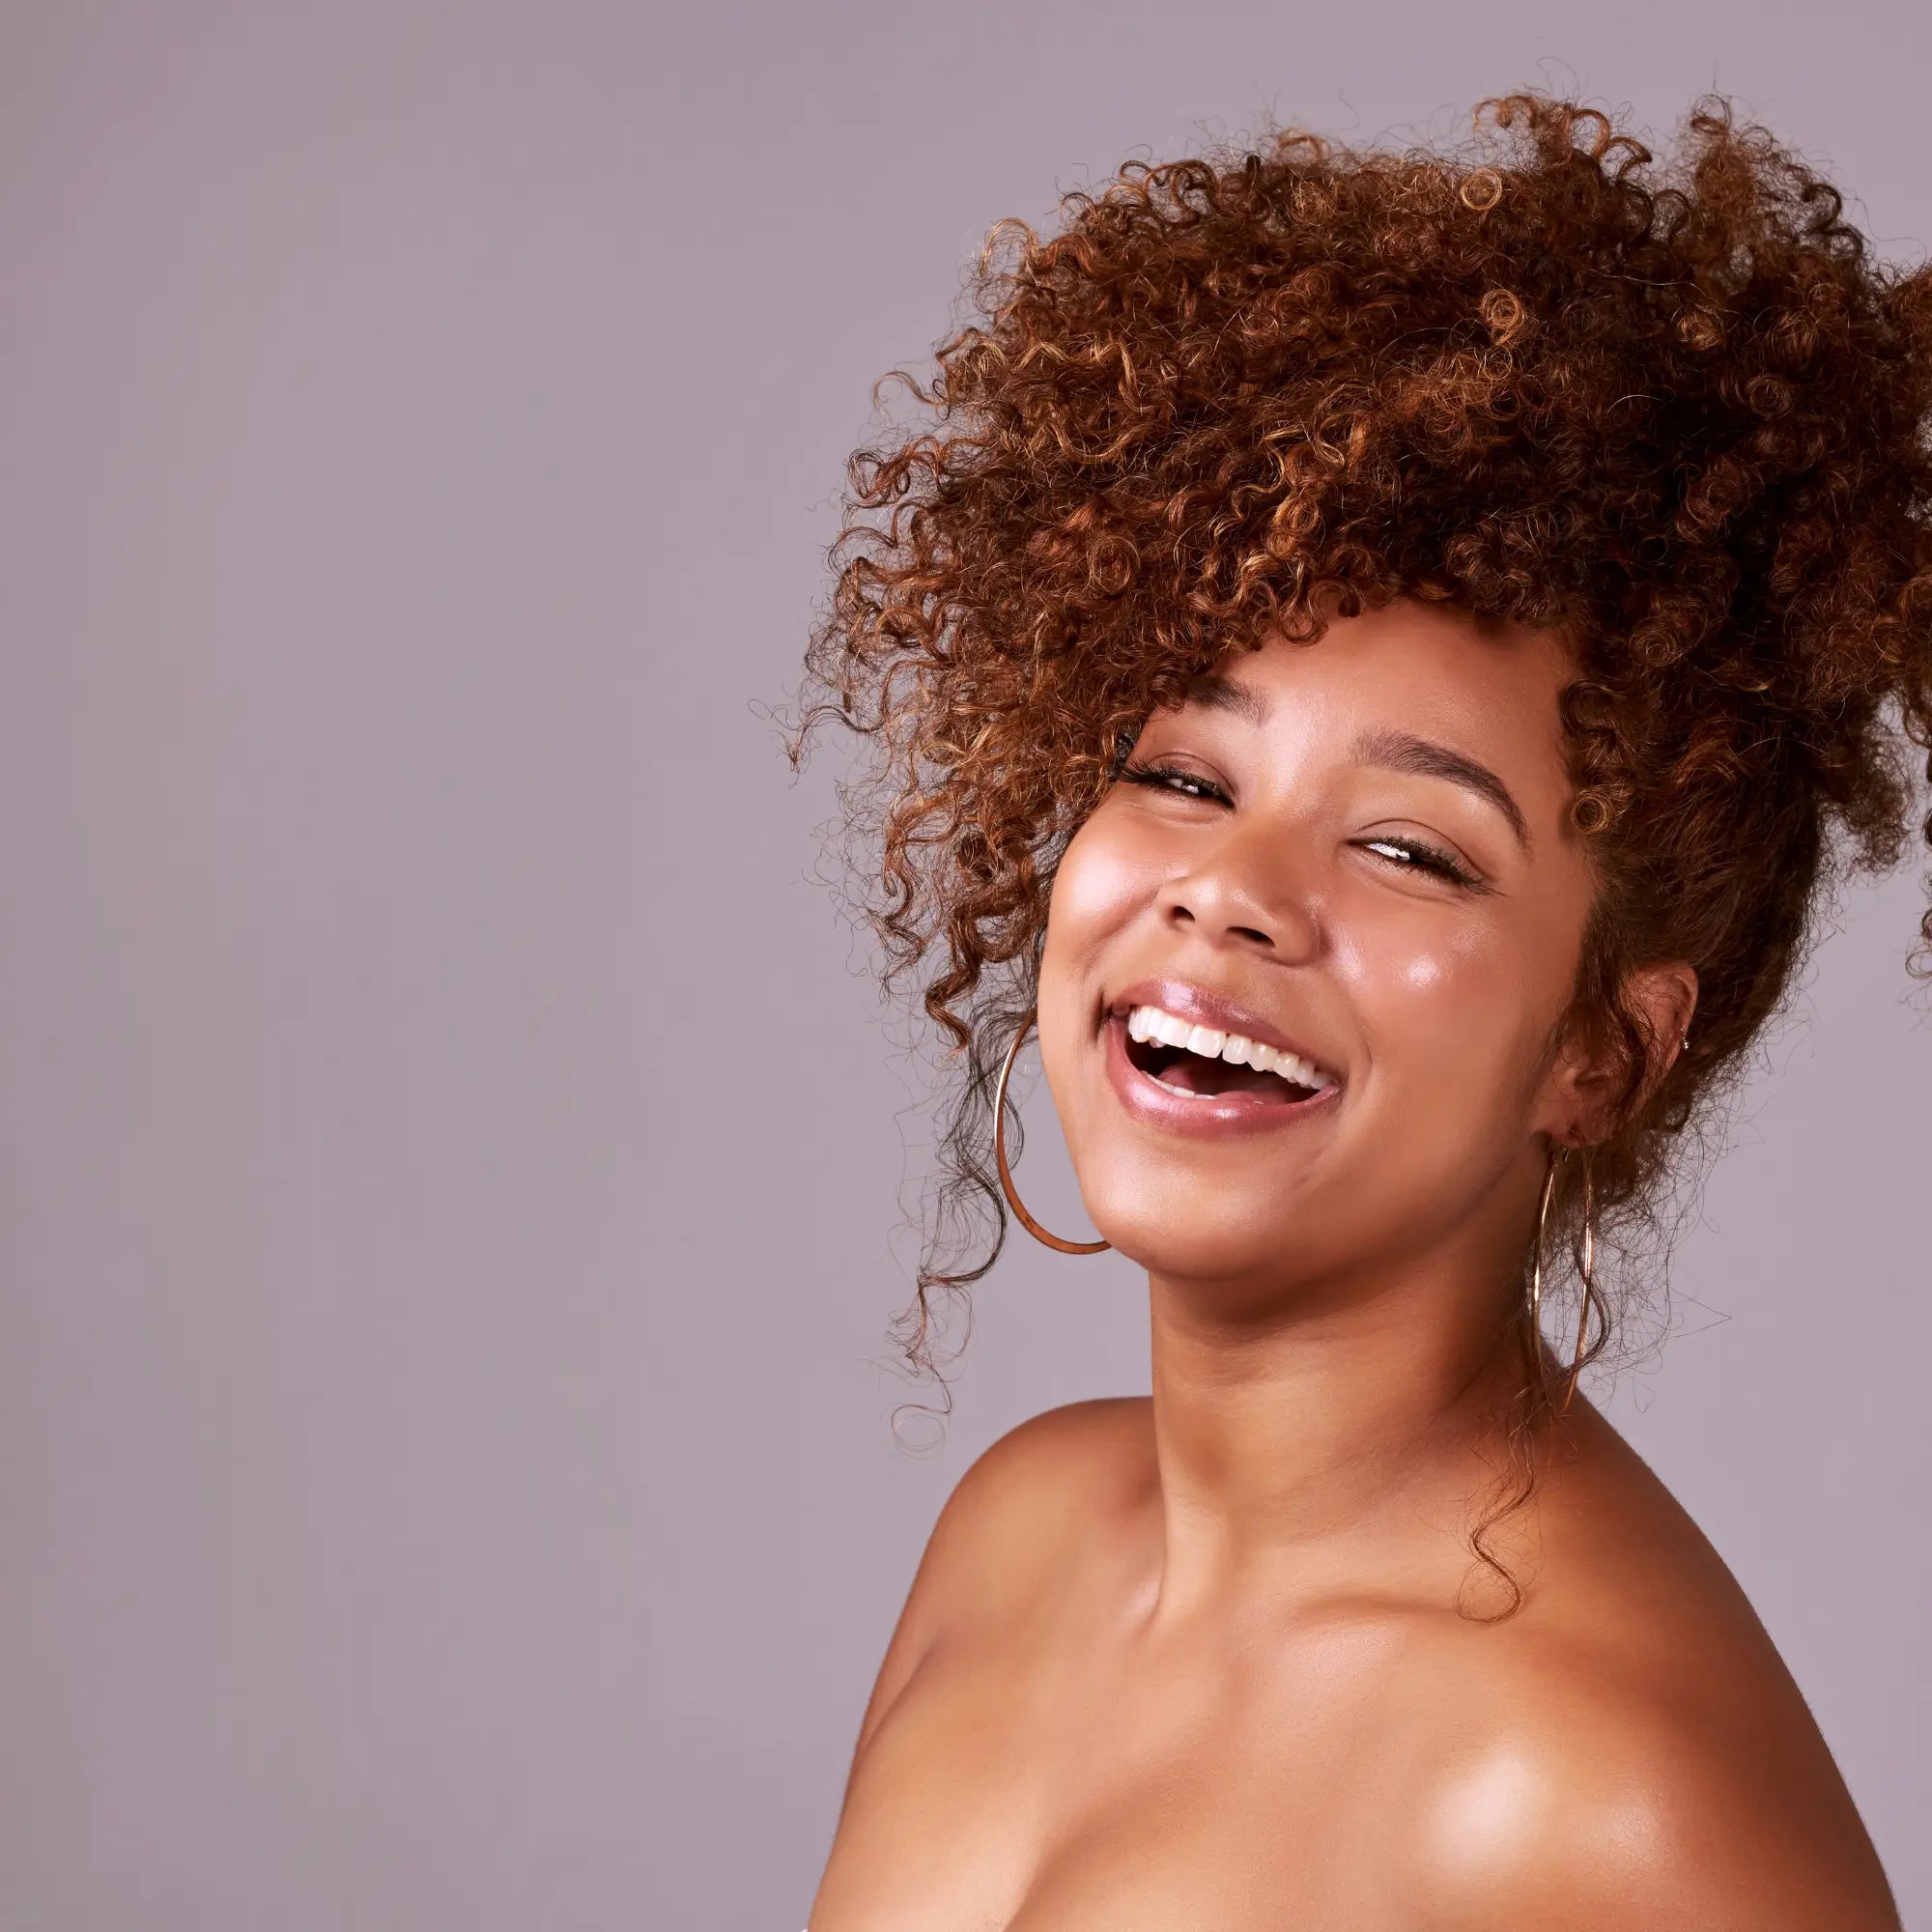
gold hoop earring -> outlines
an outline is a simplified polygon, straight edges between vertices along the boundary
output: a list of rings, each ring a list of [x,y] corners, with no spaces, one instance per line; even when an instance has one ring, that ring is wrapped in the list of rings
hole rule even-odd
[[[1528,1318],[1533,1343],[1540,1338],[1543,1257],[1546,1241],[1546,1230],[1558,1158],[1557,1151],[1553,1146],[1547,1161],[1545,1185],[1543,1189],[1533,1251],[1533,1265],[1528,1296]]]
[[[1588,1154],[1583,1157],[1584,1182],[1584,1215],[1582,1235],[1581,1282],[1578,1325],[1567,1385],[1560,1412],[1567,1413],[1574,1399],[1585,1354],[1585,1343],[1593,1305],[1597,1307],[1601,1319],[1603,1311],[1594,1281],[1593,1180]]]
[[[1573,1403],[1584,1358],[1590,1314],[1594,1305],[1602,1321],[1603,1305],[1594,1284],[1593,1181],[1587,1154],[1584,1158],[1584,1209],[1581,1266],[1582,1287],[1577,1331],[1564,1395],[1557,1412],[1567,1414]],[[1548,1217],[1558,1162],[1557,1151],[1551,1150],[1539,1214],[1528,1305],[1531,1341],[1541,1364],[1541,1317],[1543,1264]]]
[[[1037,1012],[1029,1015],[1008,1049],[999,1073],[994,1099],[994,1143],[999,1179],[1007,1203],[1028,1232],[1046,1246],[1066,1254],[1090,1254],[1108,1249],[1112,1244],[1104,1238],[1085,1243],[1066,1240],[1049,1232],[1033,1217],[1017,1196],[1007,1153],[1004,1129],[1007,1093],[1010,1072],[1019,1049],[1037,1020]]]

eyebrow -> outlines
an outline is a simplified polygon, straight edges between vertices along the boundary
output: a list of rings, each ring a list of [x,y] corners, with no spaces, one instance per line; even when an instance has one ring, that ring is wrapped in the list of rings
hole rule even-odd
[[[1446,780],[1487,801],[1503,814],[1519,845],[1527,853],[1533,843],[1525,816],[1503,780],[1486,765],[1451,748],[1392,726],[1364,726],[1349,750],[1353,762],[1374,768]],[[1240,680],[1212,672],[1201,675],[1190,684],[1188,697],[1207,708],[1228,712],[1259,727],[1270,715],[1269,701],[1263,692]]]
[[[1503,780],[1488,767],[1459,752],[1406,732],[1385,727],[1365,727],[1350,749],[1356,762],[1378,768],[1446,780],[1492,803],[1504,816],[1520,847],[1527,853],[1532,842],[1526,819]]]
[[[1191,680],[1187,693],[1188,699],[1209,709],[1229,712],[1257,726],[1264,724],[1270,715],[1269,701],[1264,695],[1249,684],[1216,672],[1205,672]]]

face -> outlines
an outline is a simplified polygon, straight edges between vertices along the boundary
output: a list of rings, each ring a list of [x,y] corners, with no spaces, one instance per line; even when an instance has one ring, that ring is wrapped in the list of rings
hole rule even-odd
[[[1575,1094],[1552,1042],[1574,984],[1594,880],[1572,830],[1556,701],[1573,665],[1555,634],[1481,625],[1468,614],[1405,602],[1332,623],[1320,642],[1231,651],[1181,706],[1149,718],[1120,779],[1070,842],[1055,880],[1040,977],[1039,1049],[1090,1215],[1114,1247],[1159,1273],[1274,1293],[1292,1284],[1336,1283],[1520,1223],[1542,1181],[1548,1134],[1575,1138]]]

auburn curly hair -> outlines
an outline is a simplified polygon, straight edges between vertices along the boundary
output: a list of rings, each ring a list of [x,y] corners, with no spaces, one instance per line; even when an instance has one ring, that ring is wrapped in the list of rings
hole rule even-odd
[[[972,283],[975,317],[941,343],[929,382],[896,371],[922,412],[852,457],[832,593],[806,652],[808,704],[786,742],[795,768],[818,721],[833,716],[873,742],[873,759],[838,788],[861,912],[884,947],[886,986],[924,962],[923,1009],[949,1039],[957,1079],[916,1298],[893,1331],[912,1365],[931,1372],[931,1291],[961,1291],[992,1264],[1007,1226],[989,1152],[991,1075],[1033,1003],[1054,867],[1144,719],[1232,645],[1321,637],[1327,618],[1408,596],[1567,633],[1579,672],[1560,703],[1580,831],[1599,878],[1571,1015],[1624,1069],[1615,1131],[1590,1153],[1598,1238],[1655,1226],[1674,1152],[1780,1005],[1838,879],[1898,863],[1932,723],[1932,270],[1875,264],[1834,187],[1717,95],[1695,101],[1669,167],[1595,109],[1528,91],[1483,101],[1460,151],[1351,150],[1299,129],[1161,166],[1132,160],[1099,189],[1066,194],[1051,237],[1012,220],[992,230]],[[1622,990],[1632,965],[1682,957],[1700,982],[1690,1050],[1654,1080],[1655,1045]],[[1577,1243],[1578,1205],[1567,1182],[1551,1218]]]

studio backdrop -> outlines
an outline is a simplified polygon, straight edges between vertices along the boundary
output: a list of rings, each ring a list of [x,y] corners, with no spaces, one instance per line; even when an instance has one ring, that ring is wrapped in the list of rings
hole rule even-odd
[[[892,1406],[934,1391],[896,1377],[886,1325],[908,1302],[931,1144],[928,1067],[872,994],[873,958],[840,912],[818,841],[846,753],[835,732],[795,779],[780,735],[876,377],[927,364],[986,229],[1007,214],[1047,223],[1062,190],[1277,120],[1357,140],[1454,140],[1477,100],[1525,84],[1572,89],[1667,139],[1695,97],[1717,87],[1828,168],[1881,250],[1918,261],[1932,234],[1923,110],[1932,13],[1893,0],[1779,13],[1733,0],[1641,10],[1054,1],[673,5],[432,0],[20,4],[0,18],[0,1921],[10,1932],[797,1931],[823,1862],[863,1703],[938,1504],[980,1448],[1046,1406],[1147,1386],[1145,1283],[1118,1255],[1069,1260],[1016,1239],[980,1288],[945,1426],[923,1449],[891,1434]],[[1737,1571],[1814,1708],[1913,1922],[1931,1922],[1926,1402],[1932,996],[1907,977],[1928,864],[1850,892],[1756,1077],[1672,1265],[1671,1334],[1602,1398]],[[1083,1226],[1042,1087],[1029,1088],[1028,1199],[1049,1227]]]

